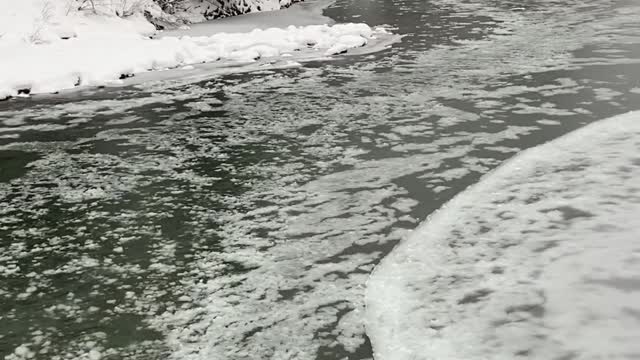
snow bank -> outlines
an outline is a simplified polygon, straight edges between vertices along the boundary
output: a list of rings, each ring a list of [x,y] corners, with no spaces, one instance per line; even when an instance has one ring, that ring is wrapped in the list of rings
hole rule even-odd
[[[457,197],[436,213],[382,261],[370,278],[367,289],[367,330],[372,342],[377,360],[404,359],[439,359],[454,360],[531,358],[632,359],[640,353],[640,239],[640,186],[640,111],[595,123],[557,140],[522,153]]]
[[[117,82],[120,78],[142,72],[180,67],[187,65],[222,60],[250,62],[259,58],[276,57],[286,54],[293,60],[295,54],[312,52],[326,56],[337,54],[353,48],[364,46],[370,39],[387,32],[383,29],[373,29],[364,24],[341,24],[332,26],[323,25],[255,30],[248,33],[234,34],[219,33],[211,36],[193,37],[164,37],[160,39],[148,39],[138,31],[116,31],[112,33],[95,30],[81,32],[74,38],[42,44],[12,41],[0,41],[0,92],[0,98],[26,93],[47,93],[80,86],[94,86]],[[106,21],[130,21],[113,18]]]

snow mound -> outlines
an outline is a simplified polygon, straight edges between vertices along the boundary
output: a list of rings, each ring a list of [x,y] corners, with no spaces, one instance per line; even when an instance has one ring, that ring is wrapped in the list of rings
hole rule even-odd
[[[387,32],[381,28],[373,29],[364,24],[340,24],[332,26],[320,25],[280,28],[259,29],[246,33],[218,33],[211,36],[192,37],[188,36],[150,39],[142,35],[139,31],[107,32],[96,30],[83,32],[73,38],[42,44],[0,40],[0,54],[12,54],[0,56],[0,99],[21,94],[48,93],[80,86],[98,86],[116,82],[137,73],[181,67],[194,64],[224,60],[241,63],[254,61],[260,58],[273,58],[287,55],[289,60],[296,60],[294,54],[317,54],[321,56],[328,56],[366,45],[369,40]],[[104,27],[118,27],[117,22]]]
[[[429,219],[385,258],[372,275],[367,286],[367,329],[377,360],[432,359],[460,360],[489,359],[633,359],[640,353],[640,241],[640,111],[597,122],[547,144],[525,151],[452,200]]]

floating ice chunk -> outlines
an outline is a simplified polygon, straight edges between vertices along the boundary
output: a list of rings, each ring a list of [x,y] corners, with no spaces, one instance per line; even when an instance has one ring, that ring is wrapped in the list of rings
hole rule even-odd
[[[633,359],[640,353],[640,270],[640,186],[640,111],[595,123],[552,142],[523,152],[458,196],[437,212],[386,257],[373,273],[367,286],[367,329],[377,360],[433,359],[462,360],[530,358]]]
[[[61,189],[60,197],[63,201],[68,202],[78,202],[103,198],[107,196],[107,193],[103,189],[99,188],[90,188],[88,189]]]
[[[31,350],[30,350],[28,346],[24,344],[23,344],[19,346],[14,350],[14,353],[6,357],[6,359],[10,360],[15,359],[30,359],[34,357],[35,353]]]
[[[98,351],[94,349],[92,350],[90,350],[88,354],[88,358],[91,360],[99,360],[102,358],[102,354]]]

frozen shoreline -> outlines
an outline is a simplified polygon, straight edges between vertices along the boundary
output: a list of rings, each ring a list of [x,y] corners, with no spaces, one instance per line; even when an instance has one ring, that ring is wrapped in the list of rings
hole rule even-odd
[[[192,29],[171,31],[157,34],[152,40],[148,37],[154,32],[142,16],[133,16],[127,19],[84,15],[70,18],[76,36],[63,40],[57,39],[40,44],[12,39],[0,39],[0,53],[12,55],[0,57],[0,99],[23,95],[53,93],[90,87],[129,85],[151,80],[221,74],[231,72],[297,66],[304,61],[328,59],[335,55],[353,51],[363,47],[376,51],[399,39],[382,28],[371,28],[364,24],[346,24],[326,25],[332,21],[322,15],[322,9],[332,2],[322,1],[294,5],[284,10],[243,15],[195,25]]]
[[[524,151],[459,195],[434,214],[385,258],[372,274],[367,286],[367,329],[377,360],[478,359],[512,359],[523,355],[534,360],[575,356],[583,359],[610,358],[623,359],[640,351],[636,329],[640,319],[628,315],[640,312],[637,288],[640,244],[637,237],[640,206],[636,179],[640,174],[639,150],[640,112],[633,112],[598,122],[546,144]]]

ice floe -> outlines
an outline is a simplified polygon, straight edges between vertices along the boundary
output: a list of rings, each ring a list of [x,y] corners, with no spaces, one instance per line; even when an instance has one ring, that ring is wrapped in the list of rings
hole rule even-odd
[[[640,242],[638,238],[640,211],[638,179],[640,175],[640,112],[634,112],[595,123],[557,140],[523,152],[456,197],[429,219],[382,261],[370,278],[367,289],[367,330],[378,360],[431,359],[512,359],[520,357],[535,359],[566,358],[594,359],[603,358],[632,359],[639,353],[640,297]]]

